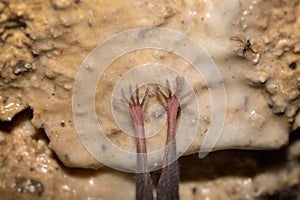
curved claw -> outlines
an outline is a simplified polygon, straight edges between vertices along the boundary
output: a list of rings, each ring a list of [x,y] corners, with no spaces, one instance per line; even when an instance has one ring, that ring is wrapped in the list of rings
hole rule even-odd
[[[167,79],[166,78],[166,83],[168,91],[168,95],[166,96],[171,97],[172,95],[172,93],[169,80]]]
[[[175,94],[178,98],[180,96],[178,95],[182,92],[184,84],[184,78],[180,76],[177,76],[176,79],[176,87]]]
[[[128,97],[127,99],[124,89],[124,88],[121,88],[121,94],[123,98],[126,102],[126,103],[130,104],[129,103]]]
[[[134,104],[136,104],[133,94],[133,92],[131,84],[129,86],[129,90],[130,96],[131,94],[130,101]]]
[[[180,94],[183,90],[184,82],[184,78],[180,76],[177,76],[176,79],[176,88],[174,94],[172,94],[170,83],[168,79],[166,79],[166,84],[168,92],[167,96],[158,85],[156,88],[157,93],[158,92],[160,96],[164,98],[165,100],[172,97],[172,96],[176,96],[177,99],[182,100],[191,94],[192,91],[190,91],[185,94],[181,97],[180,98]]]
[[[167,98],[167,94],[166,96],[165,94],[159,86],[158,87],[157,85],[156,90],[159,94],[159,95],[165,99]]]
[[[124,88],[121,88],[122,101],[121,102],[125,104],[125,103],[129,105],[127,106],[134,105],[144,105],[146,101],[150,90],[148,86],[140,102],[140,98],[139,93],[140,93],[138,85],[137,84],[134,93],[131,85],[129,85],[129,89],[128,89],[131,96],[130,95],[130,99],[127,98],[126,95]]]
[[[147,87],[147,88],[142,99],[141,105],[143,106],[145,103],[147,99],[150,89]]]
[[[190,90],[187,92],[178,99],[181,101],[182,101],[188,97],[193,94],[193,90]]]
[[[129,109],[129,112],[135,127],[136,140],[137,150],[137,168],[139,172],[136,175],[136,199],[144,199],[151,200],[153,199],[152,188],[152,181],[150,173],[148,171],[147,150],[144,126],[143,111],[143,106],[147,98],[149,92],[149,88],[147,88],[141,102],[140,102],[138,85],[137,84],[134,93],[133,93],[131,84],[129,86],[129,91],[131,96],[129,101],[127,100]],[[123,89],[121,91],[123,98],[127,98]]]
[[[123,99],[119,99],[119,100],[115,97],[113,97],[113,105],[114,105],[121,109],[121,110],[128,111],[129,111],[129,104]]]
[[[137,82],[136,84],[136,91],[135,89],[136,95],[136,103],[139,104],[140,103],[139,98],[139,88]]]

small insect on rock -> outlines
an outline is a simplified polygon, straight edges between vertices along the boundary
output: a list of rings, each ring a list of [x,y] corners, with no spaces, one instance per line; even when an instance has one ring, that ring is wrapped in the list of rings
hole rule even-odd
[[[253,64],[257,64],[260,58],[260,54],[255,50],[254,49],[253,45],[250,39],[245,39],[247,38],[242,39],[241,37],[231,37],[230,40],[238,42],[237,43],[237,45],[234,50],[240,56],[246,58],[246,59],[251,61]]]

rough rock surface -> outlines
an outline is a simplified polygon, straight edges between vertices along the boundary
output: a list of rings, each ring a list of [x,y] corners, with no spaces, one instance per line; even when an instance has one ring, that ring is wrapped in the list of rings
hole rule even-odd
[[[123,173],[104,167],[96,171],[88,169],[74,169],[66,167],[98,168],[102,166],[83,146],[75,130],[72,112],[72,89],[77,72],[84,58],[100,43],[112,35],[131,28],[152,27],[166,27],[183,32],[201,44],[213,58],[219,67],[224,79],[227,95],[227,117],[223,132],[215,149],[245,148],[250,149],[271,149],[278,148],[287,143],[290,128],[296,129],[300,126],[299,101],[300,76],[299,71],[300,45],[299,22],[300,5],[298,0],[264,1],[178,1],[158,0],[150,1],[140,0],[136,1],[58,0],[33,0],[29,1],[13,0],[0,0],[0,176],[0,199],[122,199],[126,193],[126,199],[134,199],[135,191],[134,175]],[[196,155],[180,158],[181,170],[180,195],[182,199],[269,199],[299,199],[300,166],[299,161],[300,149],[299,129],[291,133],[289,145],[279,150],[259,151],[230,150],[215,152],[200,160]],[[120,147],[131,149],[135,149],[134,140],[121,133],[110,115],[102,115],[111,109],[107,104],[110,98],[111,91],[117,79],[133,67],[146,62],[156,62],[172,66],[188,78],[200,102],[201,116],[192,120],[198,120],[200,124],[198,135],[186,154],[190,154],[198,151],[209,124],[209,106],[207,88],[200,77],[195,76],[191,65],[176,56],[166,52],[143,50],[125,56],[112,63],[104,77],[99,83],[97,95],[97,113],[106,123],[105,128],[107,137]],[[146,122],[152,117],[164,119],[165,112],[158,110],[147,110]],[[155,149],[157,144],[163,143],[164,135],[149,142],[149,148]],[[135,160],[123,158],[123,162]],[[157,173],[153,172],[153,177],[157,180]]]
[[[0,60],[1,120],[11,120],[15,114],[28,107],[33,108],[34,116],[32,121],[35,127],[44,129],[50,141],[49,147],[53,149],[62,162],[67,166],[91,168],[96,168],[102,165],[88,153],[80,141],[74,127],[72,116],[72,88],[77,71],[85,56],[99,43],[113,34],[132,28],[141,27],[166,27],[181,31],[194,39],[204,46],[220,68],[225,82],[228,103],[226,121],[223,132],[217,144],[215,149],[234,148],[277,148],[287,142],[288,128],[288,122],[285,117],[273,115],[268,106],[272,107],[276,114],[285,113],[291,123],[299,104],[297,99],[299,91],[297,85],[299,86],[297,62],[297,33],[292,31],[294,35],[289,39],[284,40],[291,46],[282,50],[287,45],[276,46],[277,57],[293,54],[287,59],[276,59],[270,56],[274,52],[269,50],[276,40],[272,37],[280,37],[267,27],[280,27],[284,23],[286,27],[280,30],[290,31],[299,21],[296,15],[290,15],[287,22],[280,10],[275,8],[285,5],[276,4],[274,9],[264,11],[258,24],[267,23],[265,29],[249,23],[246,15],[244,22],[248,27],[247,31],[259,29],[261,33],[265,35],[264,43],[260,43],[253,39],[253,49],[261,55],[256,66],[236,56],[233,50],[235,45],[229,38],[234,37],[239,33],[235,30],[239,22],[236,17],[240,15],[242,6],[235,2],[229,3],[218,1],[212,3],[204,2],[180,1],[175,2],[163,1],[152,2],[142,1],[120,1],[116,2],[106,1],[45,1],[0,1],[0,17],[1,49]],[[98,96],[108,98],[109,91],[115,83],[115,77],[120,76],[136,64],[149,61],[158,62],[172,66],[184,66],[189,69],[188,64],[165,53],[153,52],[146,54],[137,52],[119,60],[126,66],[123,72],[118,66],[118,60],[110,68],[113,77],[105,75],[106,79],[100,84]],[[198,118],[200,125],[199,132],[193,144],[185,154],[189,154],[198,151],[209,124],[209,109],[203,109],[202,115]],[[200,102],[207,101],[207,89],[193,79],[181,68],[182,73],[189,78]],[[118,129],[114,123],[107,123],[104,128],[107,132],[107,136],[119,146],[124,148],[122,132],[116,136],[111,133]],[[262,12],[258,5],[269,6],[268,2],[250,6],[254,7],[251,12]],[[108,106],[100,105],[96,107],[105,113],[110,111]],[[286,2],[286,9],[299,9],[292,3]],[[261,85],[265,86],[267,92],[275,95],[269,95],[258,89]],[[149,146],[163,140],[159,137],[151,142]],[[223,10],[217,12],[212,8],[222,6]],[[251,38],[263,38],[253,32]],[[112,121],[112,116],[107,115],[105,120]],[[245,79],[249,79],[253,83],[248,86]],[[134,145],[130,145],[129,149],[135,149]],[[209,105],[201,104],[199,108],[204,107]],[[135,144],[133,138],[128,142]],[[280,20],[272,20],[277,16]],[[129,160],[124,157],[124,163]],[[292,11],[288,13],[298,13]],[[218,23],[222,19],[222,24]]]
[[[241,20],[241,29],[240,33],[243,37],[242,40],[249,40],[251,45],[250,47],[255,53],[261,55],[258,64],[253,67],[253,71],[246,76],[254,87],[261,88],[265,91],[265,95],[268,103],[273,112],[278,115],[285,115],[288,119],[289,123],[293,123],[300,106],[299,90],[300,86],[300,72],[299,68],[300,62],[300,42],[299,44],[300,33],[294,30],[299,29],[300,19],[298,13],[300,9],[299,1],[282,1],[270,3],[270,1],[260,1],[256,4],[252,4],[244,10]],[[249,52],[243,55],[245,58],[251,58],[251,52]],[[296,119],[294,128],[299,127],[299,123]],[[264,8],[268,7],[268,9],[258,9],[259,7]]]
[[[44,129],[50,141],[49,146],[65,165],[74,167],[95,168],[102,166],[83,146],[74,127],[71,108],[73,83],[80,65],[87,54],[98,44],[114,34],[131,28],[144,27],[166,27],[181,31],[196,40],[207,50],[219,67],[224,79],[227,95],[227,118],[222,134],[215,148],[219,149],[234,148],[263,149],[278,148],[287,142],[289,123],[293,123],[293,118],[299,106],[298,97],[299,75],[297,65],[299,56],[296,42],[300,35],[292,28],[298,26],[299,20],[295,14],[299,6],[296,1],[273,4],[268,1],[241,5],[236,1],[197,2],[181,1],[172,2],[166,1],[149,2],[145,1],[71,1],[21,1],[0,1],[0,22],[1,44],[0,62],[1,120],[11,120],[15,114],[28,107],[33,110],[33,123],[35,127]],[[121,76],[134,65],[151,61],[169,65],[180,71],[191,80],[191,84],[196,93],[199,102],[208,102],[207,88],[190,75],[192,71],[181,69],[189,69],[188,64],[169,54],[154,51],[146,54],[139,52],[117,60],[108,70],[107,78],[100,82],[97,96],[102,98],[99,101],[108,99],[116,76]],[[204,110],[198,119],[200,127],[196,138],[186,154],[197,152],[203,140],[209,124],[209,106],[203,103],[199,106]],[[134,151],[134,139],[127,138],[125,145],[123,135],[114,123],[107,123],[104,128],[108,138],[120,147]],[[245,38],[249,35],[253,52],[245,52],[250,61],[237,57],[234,48],[241,55],[241,47],[237,47],[236,41],[230,41],[231,37],[240,36]],[[248,19],[246,14],[242,22],[249,27],[241,34],[237,29],[243,8],[250,5],[252,14],[259,20]],[[110,112],[110,107],[101,103],[97,105],[98,114]],[[150,148],[162,140],[160,136],[149,143]],[[112,122],[112,116],[108,114],[103,119]],[[275,116],[268,107],[272,107],[275,114],[286,114],[283,116]],[[282,34],[277,33],[278,27],[284,26]],[[125,157],[123,163],[135,161]],[[120,69],[118,63],[124,63],[125,67]],[[275,9],[259,9],[271,6]],[[272,57],[274,49],[277,53],[276,57]],[[289,18],[284,17],[285,12],[289,14]],[[187,68],[175,67],[182,66]]]
[[[12,122],[0,123],[0,199],[10,200],[23,199],[73,199],[77,200],[86,199],[135,199],[135,185],[134,174],[122,173],[111,169],[103,168],[98,170],[66,168],[48,147],[48,140],[44,132],[33,127],[29,120],[32,116],[31,110],[27,110],[15,116]],[[250,151],[230,150],[214,152],[201,160],[196,155],[182,157],[179,161],[181,165],[180,199],[209,199],[213,200],[226,199],[239,200],[237,199],[260,200],[276,199],[280,197],[291,200],[299,198],[300,168],[299,157],[300,147],[299,132],[294,132],[289,147],[280,150],[266,151]],[[159,173],[153,171],[152,176],[156,183]]]

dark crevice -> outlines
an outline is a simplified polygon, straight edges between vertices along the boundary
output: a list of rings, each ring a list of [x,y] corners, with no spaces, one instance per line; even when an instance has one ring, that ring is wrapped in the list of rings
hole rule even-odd
[[[181,181],[202,180],[209,180],[229,176],[252,177],[259,173],[260,173],[281,167],[286,163],[286,150],[287,149],[283,148],[279,150],[258,151],[250,150],[223,150],[210,153],[209,155],[202,159],[198,159],[198,155],[185,156],[179,159],[179,163],[181,164]]]
[[[20,16],[22,17],[14,17],[10,18],[5,21],[1,23],[0,24],[0,25],[4,25],[5,29],[15,29],[22,28],[26,29],[27,25],[24,21],[25,21],[24,17]]]
[[[279,170],[288,166],[287,154],[289,145],[300,140],[300,129],[296,130],[291,132],[289,139],[289,144],[277,150],[222,150],[210,153],[204,159],[199,159],[197,154],[188,156],[180,157],[179,162],[181,165],[181,182],[198,181],[207,181],[225,177],[254,177],[261,173]],[[296,185],[284,187],[271,193],[262,194],[258,199],[267,200],[273,199],[278,200],[284,200],[286,199],[295,200],[300,198],[300,185],[296,183]],[[298,163],[300,161],[294,160]]]
[[[46,141],[47,145],[49,144],[50,140],[47,136],[44,130],[45,129],[40,128],[42,129],[38,129],[35,135],[32,136],[33,139],[38,140],[42,140]]]
[[[23,119],[32,119],[33,115],[33,111],[29,108],[27,108],[14,116],[11,121],[0,121],[0,131],[7,132],[7,133],[11,132],[13,128],[17,126],[25,120]]]
[[[262,200],[299,200],[300,196],[300,189],[299,185],[295,185],[293,186],[274,191],[272,194],[264,194],[259,198]]]
[[[289,138],[289,143],[291,144],[295,142],[296,141],[300,140],[300,128],[299,128],[295,130],[290,133]]]
[[[8,134],[13,130],[13,128],[17,127],[22,123],[27,120],[31,120],[33,117],[33,110],[29,108],[26,108],[26,109],[15,115],[11,121],[0,121],[0,131],[2,131]],[[37,129],[35,134],[32,137],[33,139],[38,140],[45,140],[48,145],[50,141],[45,132],[44,129]]]
[[[205,158],[201,159],[198,158],[198,154],[188,156],[184,156],[179,159],[179,163],[181,164],[181,181],[202,180],[209,180],[218,178],[226,176],[233,176],[252,177],[258,174],[266,171],[270,171],[275,170],[279,168],[283,168],[288,162],[287,157],[287,153],[288,145],[287,145],[277,150],[222,150],[210,153]],[[296,141],[300,140],[300,128],[290,133],[289,144],[291,144]]]

